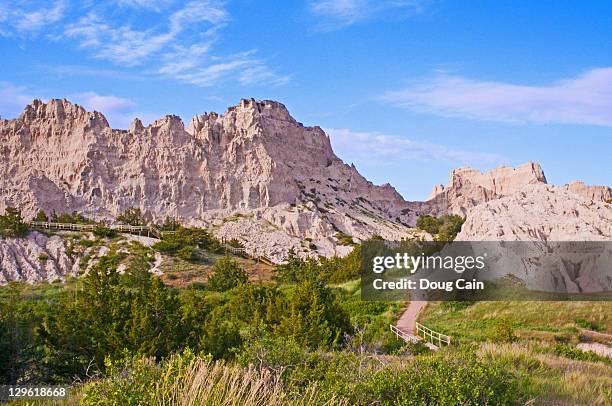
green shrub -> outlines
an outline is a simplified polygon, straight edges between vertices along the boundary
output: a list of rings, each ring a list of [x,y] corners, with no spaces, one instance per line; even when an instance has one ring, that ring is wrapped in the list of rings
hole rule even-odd
[[[599,325],[595,322],[590,321],[583,318],[576,318],[575,320],[576,324],[582,328],[589,330],[598,331],[598,332],[602,330],[601,326]]]
[[[248,278],[247,274],[242,270],[237,262],[229,257],[226,256],[216,261],[213,267],[213,272],[208,280],[208,288],[214,291],[227,291],[247,282]]]
[[[87,239],[81,239],[83,240],[79,240],[77,244],[80,246],[85,247],[91,247],[95,245],[95,241]]]
[[[465,220],[463,217],[456,215],[444,215],[438,218],[429,215],[419,216],[416,224],[418,228],[427,232],[435,236],[435,241],[453,241],[458,233],[461,231],[461,228]]]
[[[512,323],[508,318],[502,318],[495,321],[493,327],[490,331],[487,337],[489,341],[496,343],[515,342],[517,338],[514,332],[514,327]]]
[[[11,207],[6,207],[4,215],[0,215],[0,237],[21,237],[25,236],[28,232],[28,227],[23,220],[22,216],[20,211],[16,209]]]
[[[44,262],[48,261],[49,257],[49,255],[47,253],[43,252],[38,255],[38,260],[42,262]]]
[[[371,376],[362,383],[358,383],[353,391],[354,401],[359,404],[370,404],[374,402],[383,405],[410,404],[461,405],[503,405],[516,404],[519,399],[519,391],[518,378],[506,371],[504,367],[491,361],[484,362],[469,354],[449,360],[441,356],[424,357],[419,359],[402,369],[386,368]]]
[[[166,218],[163,224],[159,227],[161,231],[175,231],[181,226],[179,222],[174,218],[170,217],[166,217]]]
[[[116,231],[108,227],[103,224],[99,223],[95,227],[92,232],[96,237],[103,238],[113,238],[117,235]]]
[[[49,220],[48,216],[46,215],[45,211],[41,210],[39,210],[35,216],[33,220],[36,221],[44,222],[48,222]]]
[[[67,213],[63,213],[57,214],[54,209],[51,215],[50,221],[54,223],[59,223],[82,224],[93,224],[94,222],[81,214],[75,211],[69,214]]]
[[[121,223],[134,226],[138,226],[143,225],[146,223],[140,209],[138,208],[131,207],[126,209],[117,216],[117,220]]]
[[[344,245],[351,246],[356,244],[351,236],[348,235],[342,232],[338,231],[335,235],[335,237],[340,245]]]
[[[199,256],[196,248],[192,246],[185,246],[177,251],[177,256],[182,259],[188,261],[195,261],[199,259]]]
[[[575,346],[568,344],[561,343],[556,345],[554,349],[554,353],[559,356],[576,360],[584,361],[601,362],[612,364],[612,359],[598,354],[594,352],[590,351],[583,351]]]
[[[433,235],[437,234],[439,230],[440,225],[438,221],[435,217],[429,215],[420,216],[417,220],[416,225],[418,229],[425,231]]]
[[[176,231],[169,234],[165,234],[162,240],[153,245],[154,250],[165,253],[169,255],[177,255],[178,251],[186,247],[191,247],[198,248],[210,251],[218,251],[220,247],[219,242],[209,234],[207,230],[200,228],[190,228],[178,227]]]
[[[113,372],[108,378],[87,384],[84,389],[81,404],[86,405],[222,405],[280,406],[290,404],[290,399],[283,386],[279,376],[264,369],[258,370],[251,366],[244,368],[219,362],[211,362],[209,357],[195,357],[191,352],[187,351],[180,355],[176,355],[160,364],[156,364],[152,359],[138,358],[129,359],[115,366],[109,361],[109,369]],[[314,392],[310,390],[299,403],[306,405],[317,404]]]

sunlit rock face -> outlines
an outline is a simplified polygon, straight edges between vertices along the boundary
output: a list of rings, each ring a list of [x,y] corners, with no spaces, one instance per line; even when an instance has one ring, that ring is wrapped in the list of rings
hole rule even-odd
[[[7,206],[20,207],[25,217],[32,217],[37,210],[64,212],[76,210],[94,218],[112,218],[127,207],[139,207],[151,221],[161,222],[169,216],[191,225],[212,226],[221,236],[243,240],[248,248],[281,260],[292,246],[302,254],[344,255],[351,247],[338,244],[337,233],[352,235],[356,241],[376,235],[391,239],[400,239],[415,233],[407,226],[414,224],[417,215],[391,185],[376,186],[360,175],[354,166],[345,164],[333,153],[328,136],[318,127],[305,127],[292,118],[283,104],[272,101],[243,100],[222,114],[206,113],[193,117],[186,129],[180,117],[167,115],[146,126],[136,118],[128,130],[111,129],[102,113],[90,112],[65,100],[50,100],[47,104],[35,99],[16,120],[0,120],[0,177],[0,212]],[[313,241],[305,245],[304,238]]]
[[[533,184],[546,184],[546,178],[540,165],[535,163],[528,163],[517,167],[500,167],[484,173],[472,168],[460,168],[452,171],[447,186],[439,185],[435,186],[427,202],[431,206],[431,210],[438,213],[449,213],[461,215],[466,215],[469,209],[483,203],[513,194],[523,186]]]
[[[128,207],[138,207],[150,221],[160,223],[170,216],[188,225],[207,227],[220,238],[239,239],[252,254],[265,255],[277,262],[283,261],[291,248],[302,256],[345,255],[352,249],[345,236],[351,236],[355,243],[376,235],[389,240],[430,236],[413,228],[419,215],[452,213],[468,217],[460,238],[480,239],[499,238],[590,238],[597,235],[610,236],[606,205],[611,196],[609,186],[593,187],[577,182],[558,188],[546,184],[544,173],[538,164],[530,163],[514,168],[504,167],[483,173],[475,169],[463,168],[452,171],[448,186],[437,186],[428,200],[423,202],[407,202],[388,184],[377,186],[366,180],[354,166],[343,163],[332,150],[329,138],[320,127],[305,127],[293,118],[283,104],[273,101],[243,100],[222,114],[204,113],[192,118],[186,128],[179,116],[167,115],[146,126],[136,118],[128,130],[112,129],[103,115],[67,101],[55,99],[45,103],[35,99],[16,120],[0,120],[0,214],[7,206],[18,207],[28,219],[41,209],[49,213],[78,211],[94,219],[111,220]],[[47,269],[55,260],[35,265],[45,280],[74,272],[73,265],[59,263],[57,274]],[[19,270],[11,265],[11,275],[19,275]]]

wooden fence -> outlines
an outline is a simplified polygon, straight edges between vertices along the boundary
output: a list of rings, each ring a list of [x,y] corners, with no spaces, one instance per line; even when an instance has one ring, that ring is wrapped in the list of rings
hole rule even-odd
[[[173,234],[173,231],[162,231],[156,226],[140,226],[124,225],[118,224],[120,225],[115,225],[103,226],[118,232],[141,235],[145,235],[148,237],[154,237],[158,239],[163,239],[165,235]],[[33,228],[39,228],[53,230],[76,231],[92,231],[100,226],[96,224],[55,223],[53,222],[33,221],[29,221],[29,226]]]
[[[451,337],[432,330],[425,326],[417,322],[416,323],[417,335],[422,338],[426,341],[439,347],[443,345],[450,345],[451,341]]]
[[[395,326],[394,325],[390,325],[391,331],[395,333],[398,338],[403,340],[407,342],[415,343],[419,341],[420,341],[420,337],[409,334],[399,329]]]

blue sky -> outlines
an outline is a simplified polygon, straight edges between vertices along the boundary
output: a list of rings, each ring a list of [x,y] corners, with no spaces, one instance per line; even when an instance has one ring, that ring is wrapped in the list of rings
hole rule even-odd
[[[126,128],[135,115],[148,122],[165,114],[178,114],[187,122],[194,114],[209,111],[222,112],[242,98],[272,99],[282,101],[298,121],[326,128],[338,155],[376,183],[391,182],[406,199],[424,199],[435,183],[446,183],[451,169],[465,165],[483,169],[534,161],[541,163],[550,182],[562,184],[578,178],[592,184],[612,184],[612,2],[594,1],[582,6],[577,2],[401,0],[228,1],[120,0],[104,2],[59,0],[37,1],[11,0],[0,2],[0,116],[14,118],[32,98],[66,98],[105,113],[114,127]]]

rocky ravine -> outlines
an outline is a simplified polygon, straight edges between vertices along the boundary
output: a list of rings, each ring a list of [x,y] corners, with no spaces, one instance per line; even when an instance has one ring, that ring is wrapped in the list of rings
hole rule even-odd
[[[360,175],[354,166],[345,164],[333,153],[328,136],[318,127],[306,127],[294,120],[282,104],[271,101],[243,100],[222,115],[207,113],[194,117],[186,129],[178,116],[165,116],[146,127],[136,118],[129,130],[111,129],[101,112],[90,112],[65,100],[52,100],[47,103],[35,100],[16,120],[0,120],[0,213],[7,206],[19,207],[28,218],[38,210],[65,212],[76,210],[96,219],[111,219],[127,207],[139,207],[151,221],[161,222],[167,217],[173,217],[187,224],[210,227],[218,237],[240,239],[251,253],[266,255],[280,262],[293,247],[301,255],[344,255],[352,248],[341,243],[342,234],[351,235],[357,242],[376,234],[390,240],[422,235],[413,228],[418,215],[454,213],[468,216],[462,238],[488,238],[498,234],[500,220],[505,224],[504,235],[521,235],[512,220],[518,216],[527,223],[540,221],[538,215],[551,216],[549,226],[568,236],[579,236],[600,228],[605,236],[609,228],[598,225],[599,217],[582,214],[574,227],[557,228],[553,212],[562,204],[560,199],[550,202],[554,210],[531,215],[518,209],[508,210],[504,205],[494,210],[491,205],[505,200],[522,202],[525,187],[552,188],[571,196],[569,206],[583,204],[579,197],[592,201],[606,201],[612,194],[609,187],[593,187],[577,182],[558,188],[546,184],[544,173],[538,164],[529,163],[516,168],[503,167],[484,173],[467,167],[452,171],[448,186],[437,186],[428,201],[407,203],[390,185],[376,186]],[[16,263],[36,264],[36,250],[24,248],[42,238],[30,236],[19,250],[14,241],[0,240],[0,269],[4,272]],[[60,273],[70,273],[72,268],[55,262],[55,256],[50,254],[50,259],[38,267],[41,278],[48,279],[46,268],[56,266]],[[26,265],[23,272],[10,272],[4,279],[33,279],[18,276],[28,273]],[[533,205],[548,204],[535,193],[529,195]],[[593,222],[592,227],[584,222],[587,217]],[[317,247],[314,251],[307,239]]]

